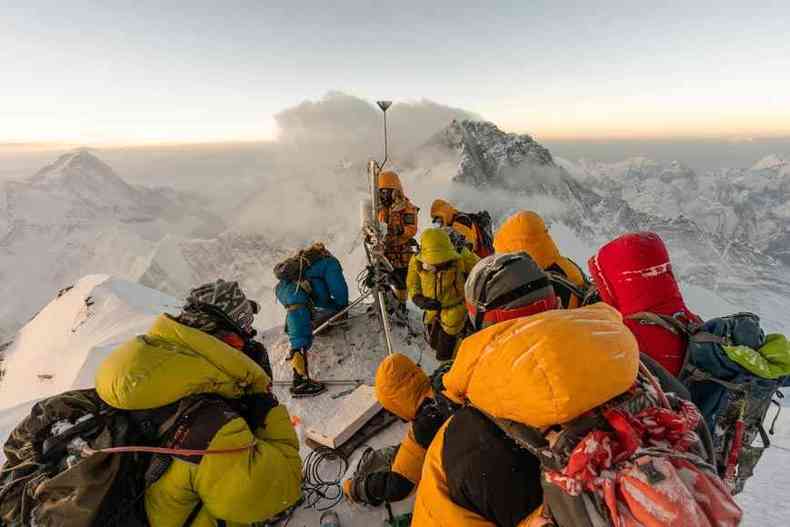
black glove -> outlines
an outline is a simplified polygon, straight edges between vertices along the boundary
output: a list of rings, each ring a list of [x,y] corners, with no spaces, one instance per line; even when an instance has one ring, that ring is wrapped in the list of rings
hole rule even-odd
[[[420,294],[416,294],[412,299],[413,303],[423,310],[440,310],[442,306],[438,300],[428,298]]]
[[[447,417],[432,399],[426,399],[420,407],[412,424],[412,432],[417,443],[427,449],[433,440],[436,434],[446,420]]]
[[[241,399],[245,407],[244,415],[243,416],[248,425],[253,432],[257,429],[263,427],[267,416],[271,409],[279,405],[279,403],[274,394],[269,393],[265,394],[255,394],[246,396]]]

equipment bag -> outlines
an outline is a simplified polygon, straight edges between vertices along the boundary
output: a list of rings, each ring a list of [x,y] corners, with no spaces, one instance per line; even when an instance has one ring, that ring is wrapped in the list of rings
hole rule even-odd
[[[317,261],[327,257],[332,257],[331,252],[325,247],[323,243],[317,242],[310,246],[289,257],[283,261],[274,266],[274,271],[275,277],[279,280],[290,282],[302,282],[306,270]]]
[[[694,404],[665,393],[647,368],[641,366],[637,381],[629,391],[564,425],[541,430],[508,420],[488,417],[513,440],[540,460],[544,502],[540,515],[545,524],[562,527],[647,526],[687,527],[734,526],[739,524],[742,512],[713,468],[707,461],[704,446],[694,431],[702,418]]]
[[[158,409],[132,412],[117,410],[105,404],[93,389],[66,392],[37,402],[29,414],[11,433],[4,446],[6,461],[0,474],[0,525],[11,527],[36,526],[47,527],[148,527],[143,498],[146,488],[159,479],[170,466],[172,456],[150,452],[160,445],[174,452],[184,452],[193,455],[195,451],[178,450],[180,437],[189,442],[191,420],[197,414],[208,410],[221,417],[211,424],[220,427],[230,418],[225,412],[212,410],[214,405],[224,405],[223,400],[213,396],[194,396]],[[214,437],[210,429],[207,436]]]
[[[685,339],[686,352],[682,369],[678,377],[689,389],[693,401],[699,408],[711,433],[717,455],[718,471],[734,495],[741,492],[747,479],[752,476],[756,465],[770,444],[769,434],[764,427],[765,418],[772,404],[777,407],[777,417],[781,406],[777,399],[783,397],[780,389],[789,377],[764,378],[754,374],[729,358],[726,348],[742,346],[755,353],[767,342],[758,317],[751,313],[743,313],[712,319],[702,324],[689,324],[677,318],[642,311],[628,317],[640,323],[659,326]]]

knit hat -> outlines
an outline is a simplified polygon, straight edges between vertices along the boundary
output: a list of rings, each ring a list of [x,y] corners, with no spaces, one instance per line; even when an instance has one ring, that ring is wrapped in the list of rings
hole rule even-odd
[[[208,283],[191,290],[181,313],[177,318],[181,323],[208,333],[214,333],[221,329],[237,329],[244,333],[244,337],[251,337],[255,333],[252,327],[254,316],[258,312],[259,308],[257,303],[248,299],[236,281],[231,282],[219,279],[214,282]]]
[[[497,254],[489,256],[479,261],[472,270],[465,284],[465,294],[470,317],[476,329],[501,321],[537,313],[556,307],[556,296],[548,276],[525,251],[506,254]]]

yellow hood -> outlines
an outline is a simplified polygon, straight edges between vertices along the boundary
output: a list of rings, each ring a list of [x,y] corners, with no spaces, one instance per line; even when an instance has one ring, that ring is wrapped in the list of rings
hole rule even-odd
[[[432,203],[431,210],[431,218],[440,217],[443,221],[445,226],[451,226],[453,222],[453,218],[458,214],[458,210],[453,207],[450,203],[441,199],[437,199]]]
[[[384,408],[406,421],[413,421],[416,415],[417,410],[424,399],[431,394],[430,382],[423,370],[407,357],[401,354],[393,354],[382,361],[376,372],[375,387],[377,399]]]
[[[189,395],[201,393],[212,393],[231,399],[252,393],[264,393],[269,389],[271,381],[259,365],[241,352],[206,333],[178,323],[166,314],[159,316],[147,334],[133,339],[121,345],[110,354],[99,367],[96,377],[96,389],[101,398],[112,407],[128,410],[149,409],[169,404]]]
[[[591,306],[572,310],[554,310],[497,324],[465,339],[451,369],[443,378],[446,390],[457,400],[466,399],[482,410],[498,418],[508,419],[535,427],[542,427],[568,422],[629,389],[635,382],[639,365],[638,344],[616,310],[602,302]]]
[[[437,228],[432,228],[424,231],[421,237],[420,244],[420,252],[415,256],[420,262],[431,265],[437,265],[459,259],[460,255],[455,249],[448,235],[444,230]]]
[[[520,211],[506,220],[496,233],[494,240],[495,253],[527,252],[542,269],[546,269],[560,258],[559,250],[551,237],[543,220],[537,213],[530,211]]]

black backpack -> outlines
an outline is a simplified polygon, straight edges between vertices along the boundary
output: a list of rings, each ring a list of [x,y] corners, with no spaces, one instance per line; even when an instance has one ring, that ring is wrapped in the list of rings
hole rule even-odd
[[[0,525],[11,527],[35,526],[44,527],[148,527],[143,498],[146,489],[163,475],[172,461],[172,456],[145,452],[145,447],[178,447],[174,441],[189,424],[190,415],[222,400],[215,396],[192,396],[167,406],[149,411],[123,411],[115,409],[104,403],[93,388],[66,392],[37,402],[29,414],[11,433],[4,446],[6,461],[0,474]],[[132,445],[132,451],[124,453],[107,452],[102,450]],[[200,502],[185,525],[189,525],[200,508]]]
[[[464,213],[470,219],[476,232],[479,245],[477,253],[481,258],[489,255],[494,254],[493,234],[492,219],[490,215],[487,211],[481,211],[474,213]]]
[[[274,271],[275,277],[279,280],[289,282],[299,282],[303,281],[305,271],[316,262],[324,258],[333,256],[329,250],[321,243],[315,243],[309,247],[300,251],[274,266]]]

